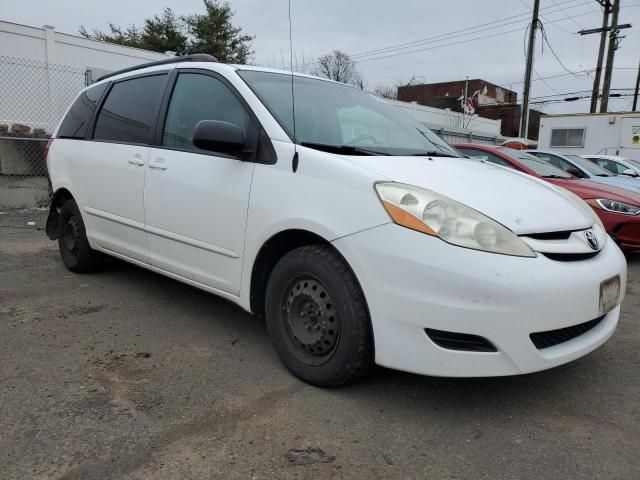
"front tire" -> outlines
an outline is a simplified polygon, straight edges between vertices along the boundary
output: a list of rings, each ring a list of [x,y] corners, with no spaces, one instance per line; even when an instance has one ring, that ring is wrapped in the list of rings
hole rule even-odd
[[[292,373],[308,383],[325,387],[334,387],[355,381],[365,375],[373,364],[373,336],[365,299],[356,278],[346,263],[331,247],[323,245],[312,245],[295,249],[284,256],[276,265],[269,279],[266,295],[266,321],[270,336],[281,361]]]
[[[86,230],[78,207],[76,203],[73,199],[68,199],[63,204],[60,210],[59,223],[59,233],[58,237],[59,249],[64,264],[71,272],[82,273],[94,271],[100,267],[102,263],[102,255],[91,248],[86,235]]]

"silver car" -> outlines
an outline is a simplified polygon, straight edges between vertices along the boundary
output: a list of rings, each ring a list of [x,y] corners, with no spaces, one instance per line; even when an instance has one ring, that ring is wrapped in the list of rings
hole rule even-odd
[[[551,150],[527,150],[527,152],[536,156],[577,177],[587,179],[597,183],[628,190],[640,193],[640,179],[626,176],[618,176],[600,167],[591,161],[576,155],[563,153]]]
[[[631,177],[640,177],[640,161],[624,157],[609,155],[601,155],[597,154],[595,155],[582,155],[580,156],[591,161],[601,167],[616,175],[623,175]]]

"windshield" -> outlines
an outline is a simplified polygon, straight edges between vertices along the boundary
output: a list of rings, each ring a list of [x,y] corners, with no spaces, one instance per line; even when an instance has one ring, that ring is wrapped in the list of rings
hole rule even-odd
[[[526,167],[532,170],[539,175],[546,178],[565,178],[567,179],[574,178],[573,176],[547,162],[539,159],[533,155],[513,149],[507,148],[500,148],[501,151]]]
[[[588,160],[583,158],[576,155],[565,154],[564,156],[581,167],[582,169],[586,170],[592,174],[598,176],[612,176],[612,174],[606,170],[594,163]]]
[[[459,153],[429,129],[397,108],[361,90],[337,83],[307,77],[293,76],[293,97],[295,101],[295,141],[301,145],[347,155],[435,155],[460,157]],[[260,99],[291,138],[294,138],[291,74],[244,70],[237,72]]]
[[[640,170],[640,161],[639,161],[632,159],[626,159],[626,162],[633,166],[636,169]]]

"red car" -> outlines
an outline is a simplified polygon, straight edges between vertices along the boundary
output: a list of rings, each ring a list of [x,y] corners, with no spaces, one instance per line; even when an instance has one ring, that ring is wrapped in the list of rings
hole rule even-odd
[[[607,231],[625,252],[640,250],[640,195],[631,191],[599,184],[575,177],[525,152],[512,149],[506,147],[477,144],[453,144],[459,151],[467,156],[517,170],[547,181],[571,191],[592,206],[602,221]]]

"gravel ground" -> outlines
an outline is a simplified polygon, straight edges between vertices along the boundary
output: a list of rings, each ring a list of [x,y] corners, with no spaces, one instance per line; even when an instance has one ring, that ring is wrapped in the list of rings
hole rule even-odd
[[[538,374],[498,379],[443,379],[422,377],[379,368],[365,381],[342,389],[322,390],[296,380],[281,366],[269,342],[264,323],[224,300],[155,274],[112,260],[103,272],[90,275],[73,275],[62,266],[55,244],[44,236],[45,211],[31,211],[0,214],[0,479],[183,479],[346,478],[635,479],[640,478],[640,331],[638,327],[640,300],[640,256],[629,259],[630,275],[621,323],[614,337],[595,353],[571,364]]]

